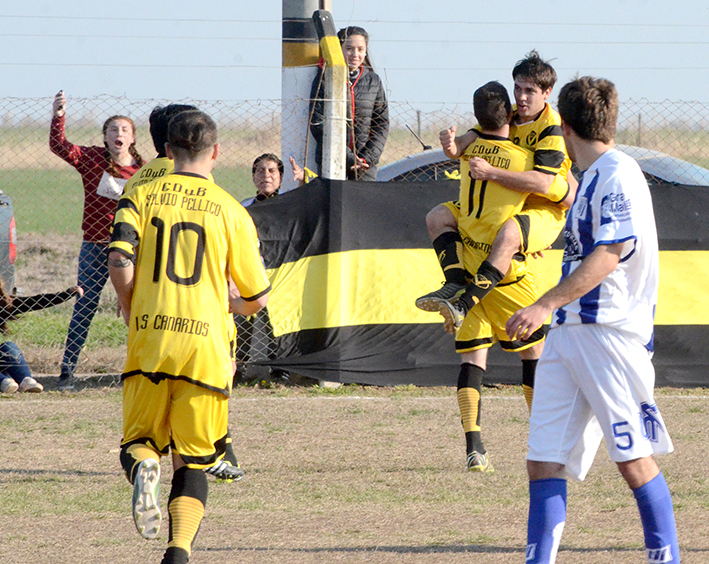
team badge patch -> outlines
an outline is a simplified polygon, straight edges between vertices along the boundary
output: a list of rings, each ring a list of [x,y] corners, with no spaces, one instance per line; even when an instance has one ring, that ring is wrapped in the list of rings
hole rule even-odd
[[[644,402],[641,405],[641,420],[643,436],[648,440],[654,442],[658,442],[659,438],[659,433],[664,430],[659,417],[659,412],[655,404],[651,404]],[[661,563],[665,561],[657,561]]]

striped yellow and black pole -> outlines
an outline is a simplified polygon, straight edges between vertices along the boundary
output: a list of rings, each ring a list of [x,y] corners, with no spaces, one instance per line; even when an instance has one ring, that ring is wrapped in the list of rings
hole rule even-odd
[[[332,14],[324,9],[313,14],[313,19],[320,41],[320,50],[325,64],[323,75],[324,110],[322,164],[322,176],[325,178],[342,180],[346,179],[346,154],[345,150],[346,136],[347,103],[346,99],[347,91],[347,66],[344,59],[342,48],[336,33]]]
[[[319,40],[312,17],[315,12],[322,7],[320,0],[282,0],[282,93],[281,156],[284,163],[292,155],[300,165],[315,170],[315,144],[311,136],[308,144],[308,154],[306,155],[306,141],[310,135],[308,127],[310,90],[317,73],[317,66],[319,59]],[[286,191],[297,187],[290,174],[284,174],[281,191]]]

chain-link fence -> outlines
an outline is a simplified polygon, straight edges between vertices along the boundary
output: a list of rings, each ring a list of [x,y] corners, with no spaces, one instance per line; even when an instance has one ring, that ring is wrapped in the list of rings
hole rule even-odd
[[[26,99],[6,98],[0,104],[0,125],[2,150],[0,154],[0,187],[12,200],[17,232],[17,254],[15,282],[19,292],[26,295],[60,291],[76,284],[84,197],[80,173],[49,150],[48,145],[52,99]],[[280,153],[281,112],[279,100],[224,102],[182,100],[196,105],[211,115],[218,123],[222,152],[214,172],[215,181],[240,200],[255,194],[251,176],[251,164],[255,157],[265,152]],[[698,103],[629,101],[622,104],[617,142],[653,149],[704,167],[709,167],[709,105]],[[90,99],[67,99],[66,138],[72,143],[85,146],[103,145],[101,126],[107,117],[118,114],[130,116],[136,124],[136,147],[146,161],[155,156],[147,125],[148,115],[155,105],[170,103],[164,100],[132,100],[104,96]],[[438,148],[438,131],[455,124],[461,132],[474,124],[471,108],[445,105],[434,111],[422,111],[405,102],[389,102],[390,131],[379,166],[421,151],[423,144]],[[32,369],[39,373],[57,374],[61,363],[73,301],[27,315],[10,324],[12,339],[20,345]],[[79,359],[77,373],[120,373],[125,351],[126,329],[115,313],[115,296],[109,283],[102,292],[95,318]],[[272,338],[267,319],[249,321],[242,329],[240,361],[247,364],[251,357],[262,360],[272,354]],[[315,169],[315,163],[304,162],[302,155],[293,155],[299,162]]]

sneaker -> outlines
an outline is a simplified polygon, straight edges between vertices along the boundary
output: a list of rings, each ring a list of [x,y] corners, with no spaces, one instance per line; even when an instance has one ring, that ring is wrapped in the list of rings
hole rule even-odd
[[[12,377],[6,377],[0,381],[0,393],[9,394],[13,393],[17,391],[19,386]]]
[[[21,392],[38,393],[43,391],[43,385],[38,382],[32,377],[25,377],[21,382],[19,386],[19,391]]]
[[[467,314],[467,310],[461,300],[452,303],[446,300],[439,300],[439,312],[444,318],[444,328],[446,332],[454,335],[461,326]]]
[[[239,481],[244,477],[245,473],[238,464],[236,466],[225,460],[220,460],[214,465],[204,469],[205,472],[216,477],[218,483],[226,482],[227,483],[231,483],[235,481]]]
[[[140,462],[134,482],[134,490],[132,502],[134,522],[138,531],[143,538],[150,540],[156,538],[159,531],[162,517],[159,505],[160,479],[160,465],[157,460],[149,458]]]
[[[71,391],[75,390],[76,386],[76,378],[72,374],[68,374],[63,373],[59,377],[57,384],[57,389],[60,391]]]
[[[416,307],[425,311],[438,312],[441,301],[454,301],[464,293],[467,286],[451,282],[445,282],[440,290],[438,290],[425,295],[418,298],[415,303]]]
[[[466,465],[467,471],[472,472],[494,473],[494,469],[491,464],[487,453],[481,453],[474,451],[468,455]]]

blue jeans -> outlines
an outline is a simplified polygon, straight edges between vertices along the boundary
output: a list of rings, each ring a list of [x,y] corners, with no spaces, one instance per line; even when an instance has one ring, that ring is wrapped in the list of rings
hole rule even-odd
[[[27,363],[22,353],[17,345],[14,342],[8,341],[0,343],[0,381],[11,376],[19,385],[24,378],[31,377],[31,373]]]
[[[69,327],[61,369],[61,373],[73,375],[77,364],[80,352],[87,338],[90,326],[99,304],[100,295],[108,279],[107,252],[107,245],[83,241],[80,250],[78,272],[78,285],[84,289],[84,295],[76,300]]]

